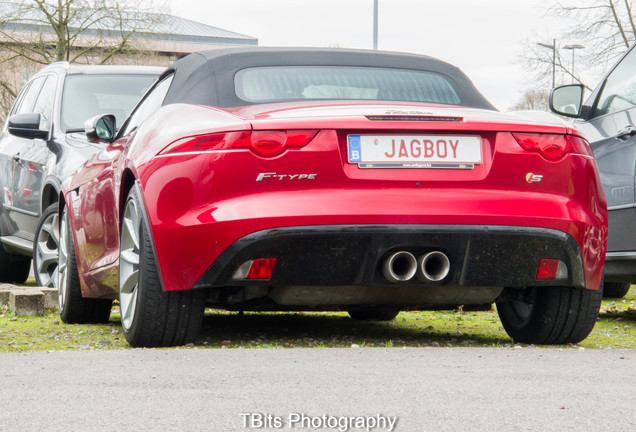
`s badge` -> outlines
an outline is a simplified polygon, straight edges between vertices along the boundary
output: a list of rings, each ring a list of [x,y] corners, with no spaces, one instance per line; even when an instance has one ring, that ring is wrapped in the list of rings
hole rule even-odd
[[[528,173],[525,178],[527,183],[530,183],[541,182],[543,178],[543,175],[539,175],[531,173]]]

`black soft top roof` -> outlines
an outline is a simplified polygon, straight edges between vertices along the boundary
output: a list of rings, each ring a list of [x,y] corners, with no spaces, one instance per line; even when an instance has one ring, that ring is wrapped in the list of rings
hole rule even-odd
[[[225,108],[250,105],[235,94],[234,77],[237,72],[246,68],[262,66],[319,66],[323,65],[336,66],[357,66],[380,67],[432,71],[446,76],[452,84],[460,98],[462,106],[496,110],[493,106],[483,97],[464,73],[455,66],[431,57],[411,54],[362,50],[307,48],[275,48],[251,47],[243,48],[210,50],[193,53],[179,60],[169,67],[164,75],[174,71],[175,77],[163,104],[187,103],[221,107]]]

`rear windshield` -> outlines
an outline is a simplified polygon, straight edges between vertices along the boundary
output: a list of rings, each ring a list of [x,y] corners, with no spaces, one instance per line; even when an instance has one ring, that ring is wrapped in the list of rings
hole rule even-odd
[[[83,130],[84,122],[90,118],[100,114],[115,114],[118,128],[156,78],[156,75],[128,74],[79,74],[68,76],[63,89],[61,113],[62,130]]]
[[[254,103],[324,99],[335,100],[372,100],[417,102],[459,105],[461,100],[447,77],[433,72],[398,69],[366,67],[312,66],[281,66],[279,67],[260,67],[244,69],[238,72],[235,77],[235,86],[238,97],[245,101]]]

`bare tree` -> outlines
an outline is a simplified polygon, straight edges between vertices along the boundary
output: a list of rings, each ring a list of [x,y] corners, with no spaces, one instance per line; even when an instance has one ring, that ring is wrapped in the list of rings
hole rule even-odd
[[[594,61],[612,62],[632,45],[636,37],[636,28],[632,14],[632,5],[630,0],[599,0],[577,1],[570,0],[566,1],[557,1],[555,6],[550,8],[550,13],[556,16],[575,19],[575,24],[564,37],[573,40],[585,40],[588,54]]]
[[[529,43],[524,54],[524,61],[528,69],[535,71],[539,82],[545,82],[547,87],[552,85],[552,74],[555,73],[556,77],[555,85],[566,83],[571,81],[582,84],[589,89],[589,85],[585,82],[581,75],[572,68],[572,64],[563,54],[563,44],[556,43],[554,52],[545,48],[534,42]],[[588,68],[586,60],[580,59],[578,70],[585,70]],[[553,45],[545,43],[544,46]]]
[[[513,111],[520,110],[532,110],[549,111],[548,102],[549,97],[549,93],[545,90],[533,89],[535,90],[530,90],[524,93],[520,99],[512,106],[508,109]]]
[[[106,63],[115,55],[135,48],[135,37],[138,33],[150,31],[158,19],[158,15],[143,7],[141,2],[134,2],[134,8],[126,8],[127,3],[115,0],[22,0],[18,2],[0,2],[0,37],[5,48],[19,56],[40,64],[63,60],[74,62],[89,56],[100,56],[100,63]]]
[[[579,73],[575,71],[569,58],[570,51],[564,51],[563,47],[573,43],[585,45],[585,49],[577,53],[577,65],[576,70],[581,71],[596,68],[604,70],[629,48],[636,39],[636,27],[631,0],[557,0],[555,4],[546,10],[546,15],[556,17],[573,23],[564,34],[558,35],[553,65],[553,51],[540,46],[534,41],[529,43],[524,56],[527,68],[537,71],[538,78],[545,82],[551,80],[553,66],[557,73],[557,84],[573,81],[583,84],[590,88]],[[548,42],[552,43],[552,37]]]
[[[142,33],[149,33],[163,16],[152,12],[157,10],[157,2],[151,2],[145,7],[143,1],[109,0],[21,0],[12,2],[0,2],[0,63],[3,73],[0,77],[0,107],[5,112],[24,82],[43,65],[56,61],[65,60],[69,62],[107,64],[118,56],[137,52],[143,49],[143,44],[138,36]]]

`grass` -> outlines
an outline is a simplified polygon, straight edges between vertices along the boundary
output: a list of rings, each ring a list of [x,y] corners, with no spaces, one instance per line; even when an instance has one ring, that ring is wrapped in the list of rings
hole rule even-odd
[[[207,309],[205,315],[201,335],[192,346],[200,348],[279,348],[302,347],[448,347],[452,346],[473,347],[517,347],[503,330],[496,311],[480,312],[447,311],[441,312],[403,312],[392,322],[360,322],[349,319],[347,313],[238,313]],[[59,350],[98,350],[129,349],[119,323],[119,311],[115,305],[109,324],[103,325],[74,325],[61,323],[55,310],[48,310],[43,317],[16,317],[4,306],[0,306],[0,352],[13,352]],[[623,299],[608,299],[603,302],[599,319],[591,335],[581,343],[566,347],[584,349],[607,348],[636,348],[636,285]]]

